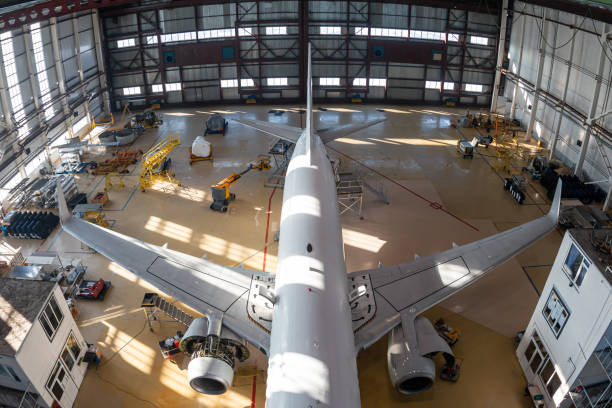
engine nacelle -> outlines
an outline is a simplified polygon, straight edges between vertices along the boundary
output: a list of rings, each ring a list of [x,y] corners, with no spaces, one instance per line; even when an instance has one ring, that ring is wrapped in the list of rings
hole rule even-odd
[[[389,338],[387,356],[389,376],[394,387],[400,393],[409,395],[425,391],[434,385],[436,371],[435,364],[431,357],[438,352],[442,352],[448,363],[454,364],[454,356],[449,346],[438,334],[427,318],[419,316],[414,319],[413,326],[406,331],[411,335],[406,336],[404,328],[401,324],[392,329]]]
[[[197,318],[190,325],[182,339],[179,347],[183,352],[192,355],[188,367],[188,378],[190,386],[198,392],[211,395],[217,395],[225,393],[233,382],[235,360],[244,361],[250,356],[248,350],[239,337],[229,330],[223,329],[220,336],[208,333],[208,321],[203,318]]]
[[[214,357],[201,356],[203,357],[194,357],[190,362],[188,366],[188,378],[190,386],[198,392],[210,395],[217,395],[225,393],[232,384],[234,373],[234,367],[227,362]]]

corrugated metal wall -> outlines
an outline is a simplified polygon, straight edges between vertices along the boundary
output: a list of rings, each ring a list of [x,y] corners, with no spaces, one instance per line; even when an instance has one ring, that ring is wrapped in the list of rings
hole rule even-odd
[[[536,83],[540,58],[538,45],[541,41],[545,56],[542,67],[541,90],[537,106],[533,136],[539,139],[550,148],[557,139],[554,155],[572,168],[576,167],[588,127],[584,123],[589,114],[594,95],[602,50],[604,59],[600,92],[596,109],[597,115],[612,107],[612,95],[610,91],[612,80],[612,50],[608,44],[602,44],[600,37],[602,32],[609,32],[612,27],[584,15],[580,16],[515,1],[509,52],[509,72],[504,95],[507,100],[506,111],[510,115],[517,79],[518,85],[514,116],[527,127],[534,102],[534,87]],[[609,171],[596,141],[592,136],[587,148],[582,174],[589,180],[608,180]],[[612,116],[606,116],[593,129],[593,137],[596,133],[606,155],[612,158]],[[523,44],[521,60],[521,40],[525,29]],[[601,184],[602,188],[606,189],[606,184]],[[546,15],[547,23],[542,19]]]
[[[140,6],[134,13],[111,10],[103,14],[106,53],[115,109],[119,109],[127,102],[143,105],[158,100],[169,103],[238,102],[251,96],[270,101],[295,101],[303,99],[304,57],[306,42],[312,42],[315,98],[322,100],[347,100],[357,94],[367,100],[424,103],[441,103],[449,97],[466,104],[489,105],[494,74],[497,45],[499,17],[483,5],[481,12],[398,3],[354,1],[311,1],[275,1],[233,2],[172,8]],[[387,86],[353,85],[354,78],[383,78]],[[425,89],[425,81],[453,82],[455,89]],[[322,77],[339,78],[339,84],[321,86],[317,80]],[[266,78],[287,78],[287,85],[268,85]],[[222,88],[220,80],[237,79],[237,87]],[[369,35],[360,35],[364,29],[394,29],[392,34],[371,31]],[[474,92],[465,89],[465,83],[482,85],[482,91]],[[159,85],[181,82],[180,88],[169,91]],[[487,45],[472,44],[471,36],[486,38]],[[325,27],[338,27],[338,34],[325,33]],[[131,94],[123,88],[138,87],[138,94]],[[252,86],[247,86],[244,79],[253,80]],[[283,26],[282,34],[273,30]],[[448,33],[455,39],[446,42]],[[382,50],[382,55],[376,55],[375,50]]]
[[[50,151],[47,145],[63,143],[66,137],[77,136],[87,127],[93,115],[99,116],[103,110],[102,84],[94,33],[100,27],[96,10],[51,19],[32,25],[25,25],[17,29],[0,33],[0,67],[0,147],[4,152],[0,165],[0,186],[6,187],[17,183],[21,178],[31,175],[41,162],[46,161]],[[6,194],[6,189],[1,189],[0,198]],[[17,86],[11,89],[16,77]],[[12,69],[13,57],[16,70]],[[7,53],[12,49],[13,54]]]

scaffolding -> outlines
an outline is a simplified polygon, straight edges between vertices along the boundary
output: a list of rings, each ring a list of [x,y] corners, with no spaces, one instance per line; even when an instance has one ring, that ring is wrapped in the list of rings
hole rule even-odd
[[[139,178],[141,191],[143,192],[157,182],[164,181],[174,183],[181,187],[180,181],[175,178],[174,172],[170,170],[171,161],[167,157],[174,148],[180,144],[180,137],[177,131],[169,135],[146,152],[142,158],[142,166]]]

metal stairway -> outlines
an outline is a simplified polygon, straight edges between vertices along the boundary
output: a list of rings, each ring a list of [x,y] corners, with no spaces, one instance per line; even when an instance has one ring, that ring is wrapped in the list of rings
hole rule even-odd
[[[190,314],[177,307],[155,293],[145,293],[141,306],[144,310],[150,330],[153,331],[152,324],[153,320],[159,320],[157,316],[158,312],[162,312],[174,320],[188,327],[194,319]]]
[[[165,138],[147,151],[142,157],[142,165],[139,177],[141,191],[145,191],[146,188],[150,187],[158,181],[166,181],[181,185],[180,181],[175,178],[173,173],[166,167],[166,159],[168,155],[176,146],[180,145],[180,137],[177,131],[175,134],[171,133]]]

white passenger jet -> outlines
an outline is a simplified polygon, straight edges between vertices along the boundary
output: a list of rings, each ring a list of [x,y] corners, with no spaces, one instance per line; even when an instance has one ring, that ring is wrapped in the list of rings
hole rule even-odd
[[[274,408],[360,407],[360,397],[356,360],[357,354],[391,331],[387,355],[389,375],[395,388],[405,394],[417,393],[432,386],[435,378],[434,354],[439,351],[452,363],[452,352],[427,319],[420,314],[480,278],[554,229],[558,219],[561,189],[559,182],[549,214],[479,241],[399,265],[346,273],[335,181],[324,144],[380,122],[353,124],[317,132],[313,127],[311,58],[309,45],[308,63],[306,129],[252,120],[236,120],[267,134],[296,143],[286,174],[283,196],[277,271],[270,273],[219,265],[209,261],[141,241],[72,216],[58,185],[60,217],[64,230],[96,251],[155,286],[164,293],[202,313],[206,317],[193,320],[183,338],[180,348],[191,358],[188,368],[188,379],[192,388],[204,394],[222,394],[231,386],[236,361],[244,361],[249,354],[244,342],[249,342],[268,356],[266,407]]]

